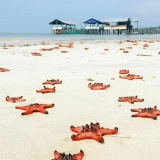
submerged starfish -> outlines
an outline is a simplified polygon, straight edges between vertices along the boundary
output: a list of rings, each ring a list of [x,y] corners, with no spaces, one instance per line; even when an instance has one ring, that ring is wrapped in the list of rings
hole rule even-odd
[[[24,112],[22,112],[22,115],[25,115],[30,114],[34,112],[40,112],[46,114],[48,114],[48,111],[44,110],[47,108],[51,108],[55,105],[53,104],[43,104],[33,103],[35,104],[31,104],[26,106],[19,106],[15,107],[16,109],[27,110]]]
[[[92,121],[90,125],[86,124],[85,126],[78,127],[74,127],[73,125],[70,127],[72,131],[78,133],[77,135],[74,134],[71,136],[72,140],[76,141],[86,139],[93,139],[101,143],[104,143],[103,135],[110,134],[116,134],[118,132],[118,128],[116,127],[113,129],[105,128],[101,127],[100,129],[100,124],[98,122],[94,124],[93,125]]]
[[[54,154],[55,158],[51,160],[81,160],[84,154],[84,153],[81,149],[80,152],[77,154],[75,154],[73,155],[69,153],[67,156],[65,153],[60,153],[55,150]]]
[[[147,118],[151,118],[155,120],[158,118],[156,117],[160,115],[160,110],[157,110],[157,107],[155,106],[152,108],[145,108],[131,109],[132,112],[138,112],[138,114],[135,114],[131,116],[134,117],[140,117]]]

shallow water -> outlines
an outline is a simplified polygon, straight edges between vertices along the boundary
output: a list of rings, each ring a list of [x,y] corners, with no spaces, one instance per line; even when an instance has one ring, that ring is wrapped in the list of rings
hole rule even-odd
[[[0,38],[1,42],[3,40],[25,40],[42,41],[64,41],[68,40],[72,41],[81,40],[120,40],[137,39],[160,39],[160,35],[149,34],[141,35],[105,35],[107,34],[103,35],[87,34],[62,34],[58,35],[49,33],[0,33]]]

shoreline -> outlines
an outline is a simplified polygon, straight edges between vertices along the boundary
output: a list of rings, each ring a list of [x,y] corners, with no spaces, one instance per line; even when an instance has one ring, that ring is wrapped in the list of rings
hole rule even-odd
[[[132,39],[139,40],[146,40],[144,39],[151,40],[158,40],[160,39],[160,35],[91,35],[87,34],[77,35],[66,34],[58,35],[49,33],[45,34],[29,34],[29,32],[26,36],[26,34],[17,33],[19,34],[14,33],[16,34],[4,34],[0,36],[0,43],[4,43],[16,41],[20,42],[21,41],[40,42],[45,41],[51,42],[49,41],[55,42],[60,41],[64,42],[71,41],[79,42],[77,41],[112,41],[129,40],[134,40]]]

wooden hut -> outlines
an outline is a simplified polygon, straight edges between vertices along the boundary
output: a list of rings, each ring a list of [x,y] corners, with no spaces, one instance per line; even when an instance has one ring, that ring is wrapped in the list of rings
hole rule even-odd
[[[88,34],[103,34],[104,32],[104,27],[105,25],[109,25],[109,23],[104,21],[99,20],[92,18],[82,23],[86,24],[85,25],[85,30],[84,28],[83,33]]]
[[[70,33],[74,31],[76,27],[76,26],[73,22],[69,21],[63,21],[56,19],[48,24],[51,25],[51,33],[57,34]]]
[[[131,24],[131,19],[129,18],[107,18],[104,20],[110,23],[110,25],[108,25],[104,26],[104,31],[105,29],[107,33],[109,34],[113,33],[111,34],[122,34],[123,31],[126,31],[126,33],[130,33],[133,27]]]

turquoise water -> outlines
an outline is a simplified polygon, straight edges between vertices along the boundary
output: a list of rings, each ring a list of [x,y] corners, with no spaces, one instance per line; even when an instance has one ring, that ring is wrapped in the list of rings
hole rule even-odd
[[[49,33],[35,33],[37,34],[31,33],[32,34],[26,33],[0,33],[0,40],[32,40],[37,41],[35,40],[42,41],[64,41],[68,40],[72,41],[81,40],[120,40],[137,39],[160,39],[160,35],[148,34],[142,35],[100,35],[82,34],[62,34],[58,35]]]

